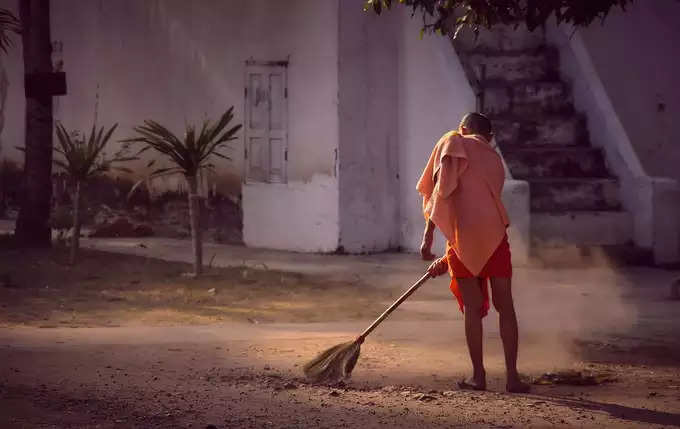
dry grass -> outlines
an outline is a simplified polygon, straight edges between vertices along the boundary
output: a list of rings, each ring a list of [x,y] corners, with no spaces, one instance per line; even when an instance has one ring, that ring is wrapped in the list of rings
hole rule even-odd
[[[0,326],[23,325],[48,327],[61,326],[104,326],[138,324],[156,325],[203,324],[223,321],[278,322],[320,322],[375,317],[392,297],[389,291],[360,283],[342,284],[319,277],[244,267],[209,270],[204,277],[197,279],[183,277],[191,268],[188,264],[172,263],[153,259],[83,250],[79,263],[73,267],[67,265],[67,251],[63,249],[43,250],[15,250],[1,249],[0,254]]]

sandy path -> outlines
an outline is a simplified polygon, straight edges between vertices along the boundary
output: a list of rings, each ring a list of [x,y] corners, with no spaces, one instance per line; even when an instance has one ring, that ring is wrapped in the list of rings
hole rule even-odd
[[[322,348],[344,339],[363,324],[246,325],[234,324],[189,327],[144,327],[56,329],[18,328],[0,330],[0,358],[4,364],[0,371],[1,427],[209,427],[339,427],[543,427],[547,426],[608,427],[680,427],[680,376],[676,365],[645,366],[625,364],[585,363],[565,352],[563,361],[552,366],[584,368],[616,378],[616,382],[590,387],[536,386],[531,395],[509,395],[504,393],[499,347],[492,346],[498,339],[488,338],[490,392],[476,393],[461,391],[452,386],[469,369],[461,336],[455,335],[455,322],[422,322],[417,324],[397,321],[382,329],[363,347],[361,360],[350,383],[344,388],[308,385],[299,376],[299,365]],[[544,338],[525,339],[522,362],[532,376],[551,366],[549,362],[527,358],[546,346]]]
[[[13,278],[28,288],[5,288],[4,294],[16,300],[0,302],[4,316],[13,312],[22,303],[29,311],[16,317],[41,320],[32,302],[43,302],[50,323],[20,327],[14,322],[0,329],[0,428],[216,428],[466,427],[588,427],[641,428],[680,427],[680,314],[677,303],[667,300],[668,282],[679,273],[642,268],[619,271],[604,268],[584,270],[549,270],[517,268],[513,281],[521,330],[520,371],[531,377],[553,370],[578,369],[606,376],[613,381],[595,386],[535,386],[531,395],[505,395],[502,358],[495,311],[485,322],[485,361],[488,371],[490,392],[476,393],[457,390],[454,384],[470,370],[463,336],[462,319],[442,278],[429,283],[366,341],[352,380],[344,387],[308,385],[300,377],[300,366],[322,349],[353,337],[365,327],[375,308],[358,308],[358,294],[377,297],[371,304],[382,310],[387,295],[397,296],[418,276],[424,264],[406,255],[377,255],[365,258],[315,255],[304,257],[267,251],[265,260],[257,251],[248,250],[248,261],[266,260],[276,268],[331,275],[339,283],[318,288],[281,278],[270,284],[244,284],[245,290],[259,293],[246,302],[250,309],[272,298],[267,294],[277,292],[281,301],[300,304],[300,298],[288,298],[280,292],[302,290],[311,306],[322,300],[333,300],[333,318],[327,310],[308,311],[310,319],[289,317],[295,308],[277,307],[269,323],[210,322],[199,327],[173,319],[170,327],[157,318],[150,324],[134,318],[104,320],[99,323],[73,323],[73,310],[57,310],[61,305],[91,307],[93,300],[78,301],[71,291],[97,292],[92,283],[109,281],[119,273],[98,273],[100,280],[90,280],[89,273],[60,273],[74,278],[57,287],[23,281],[18,272]],[[121,285],[105,287],[123,295],[129,287],[141,291],[176,290],[177,274],[172,269],[163,290],[154,276],[139,279],[135,262],[129,260],[131,273],[120,276]],[[211,306],[221,299],[229,306],[238,289],[227,289],[224,279],[208,279],[190,287],[200,305]],[[97,298],[104,307],[126,304],[134,315],[147,307],[161,311],[167,304],[134,296],[122,302],[116,294],[114,301]],[[134,248],[136,252],[148,252],[150,256],[171,256],[173,248],[167,247],[168,255],[156,255],[155,246]],[[121,271],[122,261],[118,256],[110,270]],[[213,297],[207,293],[212,287],[226,288]],[[319,323],[281,323],[303,319]],[[156,274],[165,275],[166,267],[158,265]],[[361,281],[377,290],[361,289]],[[39,270],[39,264],[24,271]]]

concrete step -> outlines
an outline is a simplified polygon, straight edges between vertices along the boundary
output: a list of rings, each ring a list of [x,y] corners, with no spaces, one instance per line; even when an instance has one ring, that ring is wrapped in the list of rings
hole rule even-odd
[[[505,146],[501,147],[504,158],[514,178],[519,179],[548,177],[559,178],[563,177],[584,178],[590,177],[599,178],[609,177],[601,148],[581,147],[549,147],[541,146],[529,148],[521,147]]]
[[[515,117],[528,117],[559,113],[573,113],[573,106],[571,94],[565,83],[558,81],[534,81],[532,82],[525,82],[509,85],[490,85],[485,87],[483,91],[484,100],[483,101],[484,111],[491,116],[509,115]]]
[[[538,121],[526,120],[503,117],[492,117],[493,126],[497,141],[502,148],[506,146],[524,146],[528,147],[543,146],[580,146],[589,144],[586,125],[584,118],[578,115],[566,115],[548,116]]]
[[[616,179],[606,178],[526,178],[530,185],[530,206],[532,212],[581,211],[615,211],[621,209],[619,194],[619,184]]]
[[[546,48],[536,51],[525,51],[514,53],[489,53],[473,54],[469,56],[468,60],[479,82],[497,82],[540,81],[555,80],[559,78],[558,67],[558,53],[553,49]]]
[[[567,211],[561,212],[531,213],[531,237],[533,245],[544,246],[567,246],[571,245],[584,246],[623,245],[632,242],[633,236],[633,219],[630,213],[623,211]]]
[[[456,46],[464,51],[485,52],[497,53],[500,52],[515,52],[535,49],[539,49],[545,46],[546,41],[544,29],[537,29],[533,32],[529,32],[524,24],[521,23],[516,26],[512,24],[502,25],[495,25],[493,31],[481,29],[477,38],[472,31],[462,31],[455,41]]]

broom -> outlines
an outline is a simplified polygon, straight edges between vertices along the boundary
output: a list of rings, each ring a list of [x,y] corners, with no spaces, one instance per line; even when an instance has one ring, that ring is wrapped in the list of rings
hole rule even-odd
[[[423,284],[430,278],[430,274],[425,274],[372,323],[359,337],[352,341],[336,345],[319,354],[316,358],[305,364],[303,368],[305,376],[311,381],[316,382],[324,382],[335,383],[341,380],[349,377],[359,357],[361,345],[367,336],[401,304]]]

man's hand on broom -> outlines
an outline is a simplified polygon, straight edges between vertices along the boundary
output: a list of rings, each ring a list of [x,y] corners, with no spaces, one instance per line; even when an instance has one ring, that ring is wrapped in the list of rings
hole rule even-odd
[[[448,272],[448,261],[445,256],[440,258],[435,261],[428,267],[427,272],[432,278],[440,276]]]

